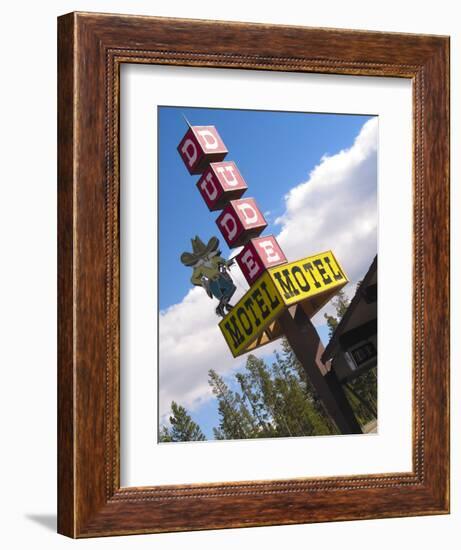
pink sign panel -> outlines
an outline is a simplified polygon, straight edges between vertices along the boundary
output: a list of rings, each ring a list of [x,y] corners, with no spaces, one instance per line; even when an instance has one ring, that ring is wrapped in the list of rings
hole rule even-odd
[[[264,217],[257,206],[254,198],[245,198],[231,201],[217,218],[216,222],[227,243],[230,248],[241,246],[247,243],[251,238],[259,236],[267,225]]]
[[[247,191],[247,186],[235,163],[231,161],[217,162],[212,163],[206,169],[197,184],[200,193],[210,211],[220,210],[224,208],[230,200],[238,199]]]
[[[269,235],[250,240],[236,258],[238,264],[247,281],[250,286],[263,274],[266,269],[288,262],[286,258],[277,242],[276,237]]]
[[[226,147],[214,126],[191,126],[178,146],[178,151],[184,163],[190,174],[201,174],[211,162],[218,162],[223,160],[228,152]]]

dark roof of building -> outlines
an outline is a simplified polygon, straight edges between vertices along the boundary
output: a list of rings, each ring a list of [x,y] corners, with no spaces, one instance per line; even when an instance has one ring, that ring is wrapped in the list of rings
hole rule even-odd
[[[351,301],[349,306],[334,332],[322,355],[322,361],[325,362],[329,360],[334,354],[339,344],[339,339],[355,310],[364,296],[364,294],[372,281],[377,269],[377,257],[376,255],[363,279],[358,287],[354,296]]]

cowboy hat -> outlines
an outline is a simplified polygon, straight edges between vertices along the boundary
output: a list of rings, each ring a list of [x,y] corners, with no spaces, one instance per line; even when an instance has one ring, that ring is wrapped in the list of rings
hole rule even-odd
[[[214,236],[209,239],[209,240],[206,246],[201,239],[197,236],[191,240],[192,246],[192,253],[188,252],[182,252],[180,259],[183,264],[187,266],[192,266],[197,263],[200,259],[205,257],[211,252],[217,250],[219,246],[219,242],[218,238]]]

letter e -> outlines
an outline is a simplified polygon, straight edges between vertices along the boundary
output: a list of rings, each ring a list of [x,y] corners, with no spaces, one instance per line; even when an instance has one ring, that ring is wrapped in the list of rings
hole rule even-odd
[[[253,280],[260,270],[260,266],[258,264],[255,260],[253,254],[251,250],[247,250],[240,258],[241,262],[245,265],[248,271],[248,275],[251,280]]]

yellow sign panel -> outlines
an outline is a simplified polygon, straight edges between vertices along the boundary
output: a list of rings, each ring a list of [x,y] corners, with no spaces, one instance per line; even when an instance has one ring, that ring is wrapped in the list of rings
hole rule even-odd
[[[274,321],[285,307],[310,300],[314,302],[314,298],[321,297],[326,299],[315,302],[308,311],[313,314],[343,286],[349,281],[331,251],[323,253],[269,269],[259,278],[219,324],[221,330],[234,357],[244,353],[247,349]]]
[[[331,251],[330,251],[290,263],[281,265],[268,270],[271,278],[274,283],[279,294],[286,305],[291,305],[338,287],[344,286],[348,280]]]
[[[221,330],[234,357],[244,352],[251,342],[257,338],[282,310],[285,306],[281,297],[276,288],[267,270],[253,285],[219,324]]]

